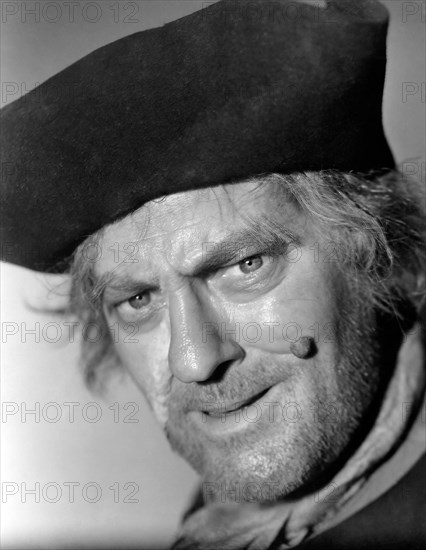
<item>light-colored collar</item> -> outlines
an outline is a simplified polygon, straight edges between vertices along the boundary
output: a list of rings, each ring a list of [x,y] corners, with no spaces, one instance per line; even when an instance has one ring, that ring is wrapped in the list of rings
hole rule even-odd
[[[417,326],[419,336],[409,335],[399,355],[400,372],[403,379],[399,389],[390,401],[394,406],[394,412],[389,412],[388,420],[384,419],[384,429],[393,422],[400,426],[399,432],[406,437],[390,457],[379,468],[375,469],[365,482],[363,486],[346,504],[334,518],[327,528],[335,526],[348,518],[380,497],[402,478],[426,452],[426,401],[424,359],[424,354],[420,336],[420,326]],[[403,429],[415,418],[407,433]]]

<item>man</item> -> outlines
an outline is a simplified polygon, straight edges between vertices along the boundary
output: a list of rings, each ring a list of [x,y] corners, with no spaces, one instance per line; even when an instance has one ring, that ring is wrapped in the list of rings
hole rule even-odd
[[[73,278],[71,308],[83,322],[100,329],[102,341],[84,343],[83,352],[88,382],[94,384],[107,366],[124,366],[144,393],[172,446],[199,472],[202,482],[200,497],[188,513],[175,548],[272,548],[388,545],[412,547],[425,541],[423,475],[425,460],[421,416],[425,379],[419,324],[424,278],[424,235],[422,199],[415,185],[398,174],[381,125],[381,102],[385,63],[386,11],[376,0],[305,5],[298,25],[288,15],[288,1],[220,2],[162,28],[135,34],[97,50],[2,111],[5,143],[4,259],[40,271],[69,271]],[[411,511],[382,531],[396,498]],[[33,173],[44,174],[42,188],[32,187]],[[107,327],[118,326],[118,338],[112,338]],[[409,413],[400,418],[403,403],[410,403]]]

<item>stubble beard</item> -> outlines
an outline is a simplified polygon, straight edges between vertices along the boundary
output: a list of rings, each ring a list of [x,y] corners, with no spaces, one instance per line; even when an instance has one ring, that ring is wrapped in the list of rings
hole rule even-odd
[[[328,399],[324,393],[313,403],[307,399],[302,406],[302,417],[296,422],[287,422],[282,419],[276,423],[269,423],[262,417],[260,421],[239,432],[220,438],[211,439],[190,426],[185,414],[175,403],[165,428],[166,434],[173,449],[191,464],[202,477],[203,489],[207,488],[206,499],[245,502],[272,502],[307,490],[320,479],[325,478],[339,466],[365,436],[374,418],[374,411],[381,385],[381,370],[378,366],[378,347],[375,337],[376,317],[373,310],[361,311],[366,306],[359,299],[357,309],[352,302],[343,307],[338,329],[338,345],[343,352],[339,363],[335,365],[335,372],[347,373],[339,393],[333,396],[333,406],[336,413],[331,423],[329,415],[321,419],[304,413],[313,406],[319,410],[330,403],[321,402]],[[297,386],[297,378],[290,377],[286,382],[284,400],[288,402],[301,393]],[[305,362],[300,364],[302,369],[321,369],[321,365]],[[261,373],[265,368],[259,365],[258,369]]]

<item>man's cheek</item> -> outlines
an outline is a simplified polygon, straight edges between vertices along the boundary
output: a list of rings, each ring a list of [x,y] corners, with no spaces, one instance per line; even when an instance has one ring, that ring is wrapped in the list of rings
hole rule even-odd
[[[167,400],[170,392],[171,378],[171,373],[168,366],[168,356],[167,335],[160,330],[155,334],[148,335],[144,333],[136,332],[131,342],[122,339],[115,343],[117,353],[120,358],[123,365],[129,373],[137,386],[143,393],[153,411],[158,422],[163,426],[167,420],[168,416],[167,411]]]
[[[167,360],[162,360],[162,361],[153,366],[149,385],[147,398],[153,410],[156,419],[163,428],[168,420],[168,402],[171,386],[171,375],[168,368],[168,364]]]
[[[212,323],[204,328],[203,340],[207,341],[208,337],[218,332],[223,340],[232,339],[240,344],[242,348],[254,347],[269,353],[284,354],[291,353],[290,346],[303,337],[309,337],[313,339],[317,347],[327,348],[332,347],[337,343],[337,323],[333,312],[335,308],[329,307],[316,297],[307,300],[293,299],[281,299],[269,300],[266,304],[254,303],[242,310],[235,309],[232,316],[232,322]]]

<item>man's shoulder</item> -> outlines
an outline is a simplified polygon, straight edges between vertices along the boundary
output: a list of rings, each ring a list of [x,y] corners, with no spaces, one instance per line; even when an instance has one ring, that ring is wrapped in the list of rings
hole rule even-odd
[[[426,542],[426,454],[424,454],[407,474],[379,498],[340,524],[298,547],[302,550],[318,550],[322,549],[333,550],[362,550],[373,549],[400,550],[401,548],[415,550],[425,548]]]

